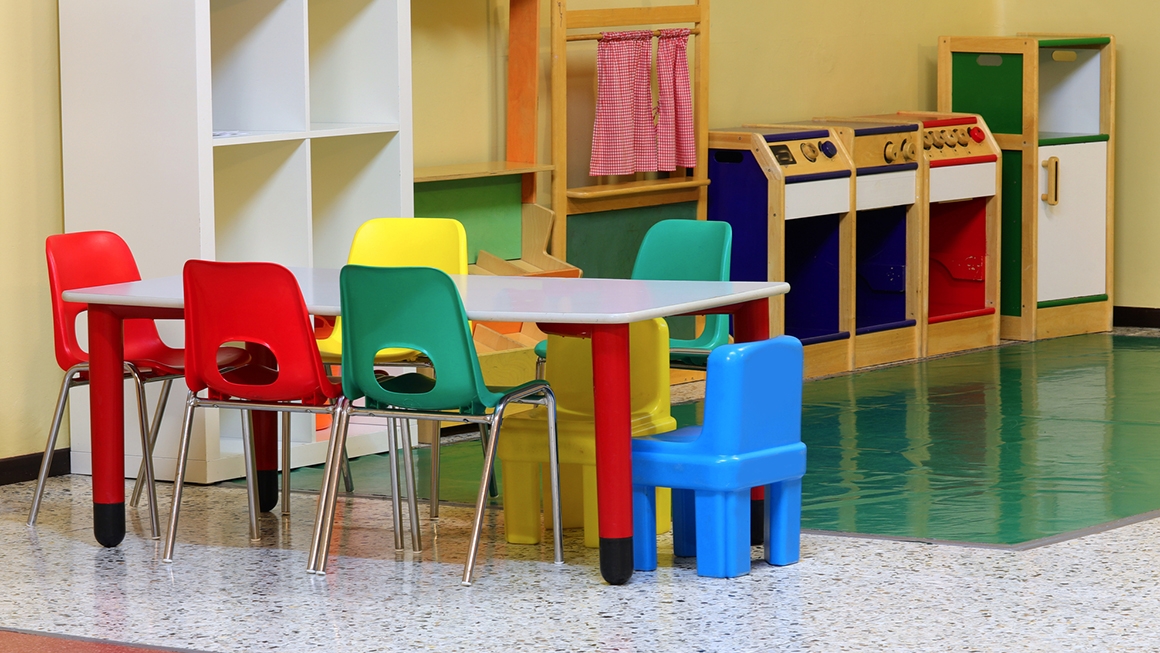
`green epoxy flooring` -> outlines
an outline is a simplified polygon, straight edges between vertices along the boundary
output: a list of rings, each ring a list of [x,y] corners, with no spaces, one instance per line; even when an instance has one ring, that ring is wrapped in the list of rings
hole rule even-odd
[[[1160,338],[1091,335],[1015,345],[805,383],[802,436],[808,448],[808,470],[803,482],[802,528],[909,538],[1011,545],[1052,537],[1160,509]],[[441,499],[469,504],[474,502],[482,457],[478,441],[444,445]],[[387,456],[365,456],[352,462],[357,494],[389,495]],[[291,475],[294,489],[316,490],[322,477],[320,467],[297,470]],[[428,450],[416,451],[420,496],[427,497]],[[700,405],[674,406],[674,414],[682,425],[698,419]]]

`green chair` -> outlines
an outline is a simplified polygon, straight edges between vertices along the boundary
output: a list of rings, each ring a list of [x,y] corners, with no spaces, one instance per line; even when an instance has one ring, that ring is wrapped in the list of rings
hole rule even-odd
[[[731,225],[721,221],[686,220],[670,219],[657,222],[646,233],[636,257],[631,278],[645,280],[728,281],[730,272],[731,238]],[[670,367],[683,369],[705,369],[707,356],[713,349],[729,342],[729,319],[727,315],[716,314],[706,316],[703,332],[693,339],[670,338]],[[536,379],[542,378],[547,355],[547,340],[537,343],[535,350],[537,357]]]
[[[413,267],[388,268],[346,265],[340,273],[340,291],[342,318],[342,381],[344,398],[340,398],[335,434],[330,443],[307,570],[324,574],[332,531],[340,463],[351,415],[362,415],[396,420],[413,419],[475,423],[490,431],[463,582],[470,586],[483,524],[484,510],[504,414],[511,402],[546,406],[555,543],[555,563],[563,563],[560,511],[555,398],[547,382],[538,379],[499,393],[485,385],[462,301],[454,281],[440,269]],[[434,370],[434,378],[412,372],[392,378],[375,369],[375,358],[379,351],[394,348],[415,350],[427,358]],[[402,524],[394,436],[389,437],[396,550],[402,548]],[[410,523],[414,548],[419,549],[418,516],[409,461],[409,438],[405,441]],[[365,397],[366,407],[355,407],[352,402]]]

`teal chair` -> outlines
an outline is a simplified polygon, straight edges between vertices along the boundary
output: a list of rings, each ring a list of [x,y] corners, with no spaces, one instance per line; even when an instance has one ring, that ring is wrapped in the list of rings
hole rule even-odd
[[[730,223],[719,221],[683,220],[671,219],[655,223],[646,233],[636,257],[631,278],[642,280],[724,281],[729,281],[732,241]],[[694,339],[670,338],[670,367],[682,369],[705,369],[707,355],[717,347],[729,343],[729,315],[716,314],[706,316],[703,332]],[[536,379],[542,378],[547,357],[547,340],[537,343],[535,350],[537,357]]]
[[[555,398],[548,384],[540,379],[500,392],[485,386],[462,300],[453,279],[436,268],[408,267],[390,268],[346,265],[340,273],[342,324],[342,384],[344,397],[340,399],[335,434],[330,443],[308,568],[313,573],[324,573],[332,531],[340,463],[351,415],[361,415],[398,420],[416,419],[480,424],[489,435],[470,544],[462,585],[471,585],[490,480],[505,411],[512,402],[546,406],[556,563],[563,563],[560,510]],[[376,354],[387,349],[413,349],[429,359],[435,378],[411,372],[392,378],[375,368]],[[413,548],[420,549],[418,517],[410,459],[410,438],[403,439]],[[400,497],[397,475],[395,436],[389,437],[393,496]],[[396,550],[402,548],[402,521],[399,500],[393,501]],[[355,407],[352,402],[365,396],[365,407]]]

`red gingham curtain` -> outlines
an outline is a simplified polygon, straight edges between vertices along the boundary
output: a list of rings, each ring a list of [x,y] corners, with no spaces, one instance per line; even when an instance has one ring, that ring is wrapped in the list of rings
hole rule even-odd
[[[690,29],[661,29],[657,50],[658,106],[657,115],[657,171],[673,171],[677,167],[695,167],[696,163],[690,83],[687,56],[687,44]]]
[[[590,176],[631,174],[638,171],[657,171],[657,149],[656,130],[653,119],[650,77],[652,48],[650,31],[603,32],[597,47],[597,99],[590,168]]]

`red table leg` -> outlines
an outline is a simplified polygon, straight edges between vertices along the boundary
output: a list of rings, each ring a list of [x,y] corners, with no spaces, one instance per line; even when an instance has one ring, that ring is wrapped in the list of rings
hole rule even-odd
[[[124,424],[123,321],[115,312],[98,305],[91,305],[88,314],[90,358],[90,422],[91,426],[94,535],[98,542],[105,547],[114,547],[121,543],[125,534],[124,489]]]
[[[279,417],[277,413],[268,411],[253,411],[252,414],[259,499],[259,508],[261,512],[271,512],[275,507],[279,499],[278,464],[278,442],[279,438],[278,421]],[[272,353],[265,347],[247,342],[247,351],[250,355],[252,362],[275,366],[276,360]]]
[[[633,571],[633,539],[631,440],[631,410],[629,352],[629,329],[627,324],[593,325],[592,341],[594,392],[595,443],[599,521],[601,575],[612,585],[624,584],[631,578]]]
[[[769,314],[768,299],[760,299],[740,305],[734,314],[734,336],[735,342],[752,342],[769,338]],[[751,488],[751,544],[755,545],[764,544],[764,493],[762,487]]]

